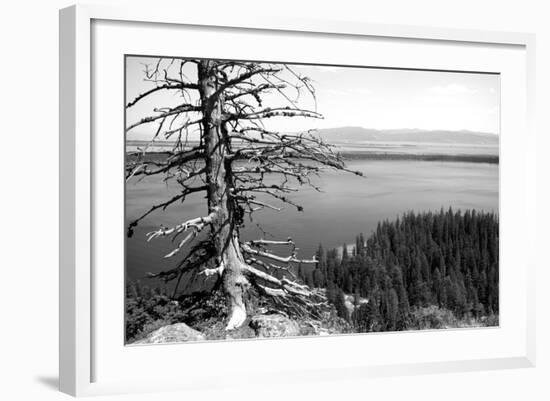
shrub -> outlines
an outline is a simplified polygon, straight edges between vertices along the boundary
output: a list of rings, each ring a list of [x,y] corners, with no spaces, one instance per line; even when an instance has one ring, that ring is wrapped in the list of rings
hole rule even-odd
[[[453,312],[447,309],[440,308],[434,305],[423,307],[414,309],[411,314],[411,319],[409,329],[417,329],[421,330],[428,329],[439,329],[455,327],[460,327],[459,321],[453,313]]]
[[[164,289],[158,289],[152,290],[146,286],[142,286],[138,281],[128,285],[126,292],[126,302],[125,309],[126,311],[125,334],[127,342],[132,342],[144,337],[147,334],[165,325],[181,322],[185,319],[185,314],[178,302],[169,298]]]

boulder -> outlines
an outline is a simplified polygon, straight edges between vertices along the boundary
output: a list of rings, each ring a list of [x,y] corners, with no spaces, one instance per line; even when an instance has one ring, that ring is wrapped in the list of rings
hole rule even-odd
[[[179,323],[175,324],[169,325],[160,328],[150,333],[144,338],[133,343],[134,344],[149,344],[170,343],[177,342],[198,341],[205,340],[205,336],[200,332],[193,329],[184,323]]]
[[[296,322],[282,315],[274,314],[268,315],[256,315],[251,318],[249,326],[253,329],[257,337],[281,337],[296,336],[300,335],[300,327]]]

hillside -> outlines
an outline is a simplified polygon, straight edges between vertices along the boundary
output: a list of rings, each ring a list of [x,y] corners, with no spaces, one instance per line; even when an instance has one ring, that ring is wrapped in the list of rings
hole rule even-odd
[[[346,145],[385,144],[390,147],[384,151],[392,151],[391,146],[402,144],[424,144],[445,146],[462,145],[489,146],[494,147],[499,145],[499,136],[494,134],[470,131],[429,130],[409,129],[380,130],[358,127],[340,127],[334,128],[315,130],[314,135],[318,136],[328,143]],[[149,143],[150,135],[139,133],[126,138],[126,148],[128,152],[146,148],[151,153],[168,151],[175,145],[175,141],[158,138],[153,145]],[[195,145],[195,141],[191,140],[188,145]],[[235,140],[235,145],[239,147],[239,142]],[[405,150],[400,147],[400,151]]]
[[[299,268],[297,276],[308,286],[326,288],[328,300],[334,304],[340,316],[349,321],[349,295],[354,294],[351,321],[358,332],[406,330],[420,328],[459,327],[469,327],[473,325],[497,325],[499,306],[499,228],[498,215],[475,210],[457,211],[450,209],[446,211],[417,213],[409,212],[394,221],[379,222],[377,229],[366,240],[361,233],[350,253],[348,246],[345,253],[334,249],[326,251],[320,244],[316,257],[319,263],[312,269]]]

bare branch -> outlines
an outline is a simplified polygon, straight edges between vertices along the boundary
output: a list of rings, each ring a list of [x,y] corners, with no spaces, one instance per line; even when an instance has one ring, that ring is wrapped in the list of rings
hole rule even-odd
[[[200,275],[204,275],[207,277],[209,277],[216,274],[220,276],[221,277],[225,268],[225,264],[222,262],[215,268],[208,268],[203,270],[198,274]]]
[[[235,86],[246,81],[256,75],[264,73],[273,73],[280,72],[282,69],[270,68],[254,68],[249,71],[238,76],[230,80],[224,84],[220,86],[216,92],[214,93],[213,97],[217,97],[227,89]]]
[[[198,89],[198,85],[189,83],[176,82],[174,83],[165,83],[167,84],[157,86],[139,95],[127,104],[126,107],[129,108],[133,106],[138,102],[153,93],[164,90],[170,90],[193,89]]]
[[[192,112],[198,112],[202,110],[199,106],[195,106],[188,104],[183,104],[173,108],[169,109],[165,111],[162,111],[159,109],[154,110],[161,113],[155,116],[145,117],[135,123],[130,125],[126,128],[126,132],[127,132],[138,126],[156,121],[157,120],[178,114]]]
[[[294,253],[288,257],[284,257],[273,254],[269,252],[260,250],[254,249],[245,243],[246,244],[242,244],[242,249],[245,253],[262,257],[277,261],[277,262],[288,263],[295,262],[293,263],[314,264],[319,262],[313,256],[313,259],[298,259]]]
[[[304,109],[289,107],[282,107],[278,108],[268,108],[250,113],[227,114],[226,121],[235,120],[260,120],[275,117],[302,117],[322,119],[324,117],[317,112]]]
[[[159,209],[165,210],[169,206],[174,203],[181,200],[182,202],[186,197],[186,196],[192,193],[203,191],[206,191],[207,187],[205,186],[201,186],[199,187],[185,188],[180,194],[176,195],[168,200],[159,204],[153,206],[146,212],[136,219],[130,223],[128,227],[128,232],[127,234],[130,238],[133,234],[133,228],[137,226],[139,222],[153,212]]]
[[[127,181],[134,176],[139,175],[154,175],[164,173],[166,173],[173,168],[180,168],[187,163],[191,161],[200,160],[204,159],[205,152],[201,146],[194,148],[177,152],[170,155],[165,162],[159,162],[154,160],[148,161],[137,161],[133,164],[129,163],[126,167],[127,173],[126,179]],[[187,179],[194,177],[203,173],[204,169],[202,168],[198,170],[187,171]],[[149,170],[149,166],[159,167],[157,169]]]
[[[211,224],[217,217],[219,209],[214,209],[208,216],[191,219],[183,223],[176,225],[175,227],[169,228],[162,227],[158,230],[147,233],[146,236],[148,237],[147,242],[158,237],[165,236],[175,233],[178,234],[186,231],[191,228],[197,232],[199,232],[207,225]]]

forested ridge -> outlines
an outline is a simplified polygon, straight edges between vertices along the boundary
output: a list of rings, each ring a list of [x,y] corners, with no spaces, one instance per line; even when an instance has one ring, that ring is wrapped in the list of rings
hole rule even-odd
[[[499,297],[499,226],[497,214],[468,210],[464,212],[450,210],[437,212],[407,213],[394,221],[382,221],[367,239],[362,233],[355,237],[355,244],[346,244],[339,248],[327,250],[320,245],[316,255],[317,265],[297,265],[297,279],[312,288],[323,288],[336,316],[347,320],[345,332],[368,332],[498,325]],[[127,284],[126,301],[126,338],[135,340],[160,327],[180,322],[184,322],[202,330],[212,322],[222,319],[226,314],[221,293],[209,298],[205,293],[183,294],[174,299],[162,288],[151,289],[136,282]]]
[[[334,304],[340,316],[346,318],[360,332],[403,330],[414,328],[437,328],[439,323],[424,320],[449,320],[448,325],[455,325],[457,320],[485,321],[485,325],[498,325],[499,291],[499,226],[497,214],[468,210],[464,212],[442,209],[439,213],[427,212],[417,214],[410,212],[392,222],[384,221],[379,223],[375,232],[366,240],[362,233],[356,237],[355,246],[344,245],[339,249],[325,250],[320,244],[317,254],[318,262],[315,268],[307,270],[304,266],[298,266],[298,276],[308,286],[326,288],[329,300]],[[343,294],[354,294],[352,314],[345,304]]]

